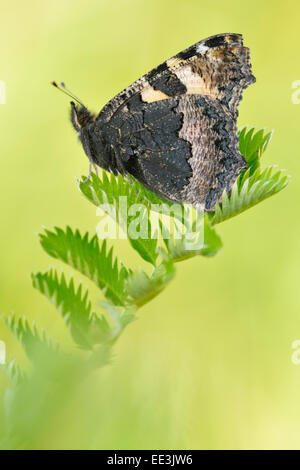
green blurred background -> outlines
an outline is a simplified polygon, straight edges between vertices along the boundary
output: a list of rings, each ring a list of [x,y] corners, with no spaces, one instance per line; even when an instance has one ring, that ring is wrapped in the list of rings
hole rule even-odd
[[[217,227],[225,246],[213,259],[196,258],[178,265],[177,277],[164,292],[139,312],[139,319],[128,328],[116,345],[113,364],[83,384],[82,389],[61,415],[41,435],[36,447],[51,448],[110,448],[114,449],[155,448],[219,449],[274,448],[300,448],[300,366],[293,365],[291,342],[300,338],[300,304],[299,281],[300,252],[299,185],[299,139],[300,105],[292,104],[292,82],[300,79],[299,42],[299,23],[300,5],[298,1],[233,1],[117,0],[1,1],[1,78],[7,85],[7,105],[0,105],[1,137],[1,278],[0,285],[1,313],[14,312],[36,321],[53,338],[65,341],[66,331],[63,322],[52,306],[31,287],[30,271],[47,269],[50,263],[62,268],[43,253],[35,236],[42,226],[67,225],[94,232],[97,222],[96,210],[80,194],[76,186],[76,177],[87,173],[88,162],[68,120],[69,100],[49,85],[50,79],[63,80],[93,111],[98,111],[115,94],[162,61],[201,39],[222,32],[243,33],[245,44],[251,48],[251,58],[257,82],[246,91],[240,107],[239,126],[247,125],[275,129],[274,137],[264,158],[266,164],[276,163],[292,175],[292,182],[283,192],[238,217]],[[7,342],[7,355],[25,363],[20,347],[7,330],[1,327],[0,338]],[[137,266],[137,257],[125,242],[118,242],[117,252],[128,265]]]

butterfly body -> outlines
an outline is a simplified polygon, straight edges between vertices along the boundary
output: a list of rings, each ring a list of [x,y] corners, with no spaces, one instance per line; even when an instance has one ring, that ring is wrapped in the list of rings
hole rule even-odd
[[[71,115],[73,126],[77,130],[85,151],[91,162],[106,170],[124,175],[131,174],[150,190],[171,201],[187,202],[202,210],[211,211],[220,199],[224,190],[229,192],[236,178],[247,165],[239,150],[237,127],[238,106],[244,89],[255,81],[249,59],[249,50],[243,46],[241,34],[221,34],[201,41],[163,63],[135,82],[107,103],[97,116],[92,116],[85,107],[77,108],[73,102]]]

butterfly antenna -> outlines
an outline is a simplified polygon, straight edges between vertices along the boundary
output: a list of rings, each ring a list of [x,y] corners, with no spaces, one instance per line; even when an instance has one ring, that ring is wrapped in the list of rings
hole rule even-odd
[[[55,81],[51,81],[51,84],[58,89],[73,99],[79,104],[83,107],[86,108],[86,107],[79,98],[70,91],[66,86],[64,82],[61,82],[59,86]]]

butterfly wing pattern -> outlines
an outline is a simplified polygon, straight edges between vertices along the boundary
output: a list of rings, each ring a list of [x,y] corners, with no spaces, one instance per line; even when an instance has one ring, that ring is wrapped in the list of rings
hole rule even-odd
[[[206,39],[199,42],[166,61],[142,77],[116,96],[106,104],[89,128],[89,139],[93,161],[104,168],[101,152],[105,152],[106,168],[115,173],[131,174],[149,189],[170,201],[190,203],[200,210],[211,211],[220,199],[225,188],[228,194],[236,178],[247,165],[239,150],[237,127],[238,106],[244,89],[256,80],[252,74],[248,48],[243,46],[242,36],[238,34],[220,34]]]

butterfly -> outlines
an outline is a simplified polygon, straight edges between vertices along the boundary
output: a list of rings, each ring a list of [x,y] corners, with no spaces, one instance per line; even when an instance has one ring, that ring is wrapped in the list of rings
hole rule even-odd
[[[237,133],[238,106],[244,90],[255,81],[251,68],[248,48],[243,46],[243,39],[241,34],[219,34],[203,40],[184,50],[161,64],[140,78],[109,101],[97,115],[91,113],[83,103],[62,84],[52,83],[73,98],[71,105],[71,121],[75,130],[90,161],[90,173],[93,165],[116,174],[132,176],[147,188],[169,201],[190,203],[201,211],[212,211],[221,198],[225,189],[229,194],[234,182],[243,169],[247,168],[247,163],[239,151],[239,141]]]

